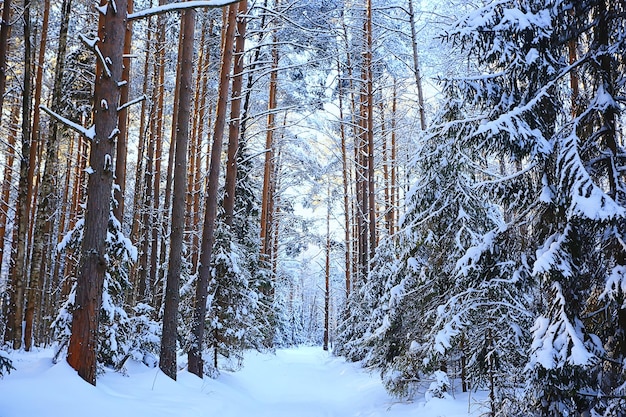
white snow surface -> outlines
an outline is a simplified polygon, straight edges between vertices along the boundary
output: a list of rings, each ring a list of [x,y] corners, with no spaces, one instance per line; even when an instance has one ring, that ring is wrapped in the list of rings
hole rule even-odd
[[[111,371],[99,376],[96,387],[86,384],[63,359],[54,365],[52,361],[53,350],[47,349],[30,353],[19,352],[10,354],[16,370],[0,379],[0,417],[57,417],[89,416],[94,417],[163,417],[167,416],[186,417],[251,417],[456,417],[477,416],[486,411],[475,399],[459,392],[445,398],[432,398],[426,401],[423,394],[411,402],[401,402],[389,396],[384,389],[377,373],[368,373],[358,365],[333,356],[318,347],[301,347],[279,350],[274,354],[247,353],[243,369],[236,372],[223,372],[218,379],[198,378],[185,370],[179,371],[177,381],[171,380],[156,368],[150,368],[137,362],[127,363],[127,376]]]

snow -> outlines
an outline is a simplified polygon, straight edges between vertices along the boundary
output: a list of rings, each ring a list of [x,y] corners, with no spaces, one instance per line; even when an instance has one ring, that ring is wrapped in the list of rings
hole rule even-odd
[[[0,381],[0,414],[4,417],[41,416],[74,416],[107,417],[115,416],[188,417],[196,416],[245,417],[249,416],[262,417],[348,417],[352,416],[371,417],[453,417],[478,416],[486,410],[475,401],[476,393],[469,398],[467,394],[455,393],[444,398],[432,398],[426,401],[423,395],[414,402],[400,402],[389,396],[384,389],[377,373],[368,373],[358,365],[333,356],[316,346],[277,350],[276,355],[247,352],[243,370],[236,372],[223,372],[217,380],[206,378],[202,380],[185,371],[180,371],[175,382],[158,370],[133,361],[127,362],[126,376],[112,371],[99,376],[96,388],[83,382],[64,360],[52,365],[52,348],[29,353],[15,352],[10,354],[16,370]]]
[[[149,8],[138,12],[132,13],[127,16],[128,20],[134,20],[144,18],[163,13],[175,11],[180,11],[193,8],[214,8],[226,6],[237,2],[237,0],[194,0],[190,1],[187,1],[183,3],[172,3],[160,6]]]

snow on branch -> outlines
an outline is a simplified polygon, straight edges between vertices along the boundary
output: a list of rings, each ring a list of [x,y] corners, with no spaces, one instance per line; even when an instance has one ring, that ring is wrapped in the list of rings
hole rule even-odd
[[[109,66],[110,58],[105,59],[102,54],[97,44],[100,40],[97,36],[93,39],[88,39],[85,35],[81,34],[79,36],[82,42],[86,44],[89,48],[93,50],[102,64],[105,72],[108,78],[111,78],[112,74]]]
[[[40,109],[47,113],[51,116],[67,126],[81,134],[91,140],[95,139],[95,130],[94,126],[87,128],[64,117],[60,115],[49,109],[43,105],[39,105]]]
[[[183,1],[150,8],[137,12],[128,14],[127,18],[130,21],[145,18],[152,16],[169,12],[182,11],[198,8],[217,8],[227,6],[238,2],[241,0],[194,0],[190,1]]]
[[[143,101],[147,99],[147,95],[143,95],[135,99],[125,103],[119,106],[117,109],[118,112],[130,106],[138,103]]]

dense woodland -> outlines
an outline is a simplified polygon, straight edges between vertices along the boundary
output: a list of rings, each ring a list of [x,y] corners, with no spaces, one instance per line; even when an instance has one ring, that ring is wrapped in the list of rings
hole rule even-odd
[[[626,414],[626,157],[624,146],[626,91],[626,3],[621,0],[450,0],[436,4],[414,0],[255,0],[227,1],[101,0],[99,4],[80,0],[3,0],[0,36],[0,157],[3,182],[0,197],[1,278],[0,325],[4,351],[50,347],[92,385],[104,368],[122,370],[129,359],[157,367],[172,379],[183,368],[201,377],[242,366],[243,351],[315,343],[379,372],[389,392],[411,399],[420,389],[438,397],[459,383],[463,390],[487,390],[492,416],[622,416]],[[14,367],[0,349],[0,375]]]

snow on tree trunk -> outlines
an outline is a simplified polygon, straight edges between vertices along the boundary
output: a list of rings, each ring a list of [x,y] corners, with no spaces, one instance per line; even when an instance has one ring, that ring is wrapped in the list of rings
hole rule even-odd
[[[126,0],[116,0],[114,4],[104,0],[98,8],[100,13],[98,27],[98,36],[92,44],[97,56],[95,89],[94,94],[94,118],[95,134],[90,142],[89,175],[87,190],[88,197],[85,215],[85,228],[82,246],[82,254],[76,293],[76,307],[73,313],[72,332],[69,344],[67,361],[86,382],[96,385],[96,355],[99,315],[102,302],[102,292],[108,259],[106,253],[107,228],[109,220],[111,194],[113,182],[113,158],[115,147],[115,139],[118,128],[118,111],[122,79],[122,59],[126,24],[127,6]]]

